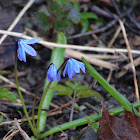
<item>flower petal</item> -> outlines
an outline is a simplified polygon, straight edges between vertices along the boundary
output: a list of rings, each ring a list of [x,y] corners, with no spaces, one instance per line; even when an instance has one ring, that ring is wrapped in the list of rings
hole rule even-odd
[[[69,79],[73,79],[71,78],[73,77],[75,73],[73,69],[73,65],[71,60],[70,62],[69,59],[67,65],[68,63],[68,75]]]
[[[84,74],[85,72],[85,65],[81,62],[78,63],[78,64],[80,68],[83,72]]]
[[[36,56],[37,54],[35,50],[30,46],[26,44],[23,42],[21,42],[21,45],[24,46],[24,49],[26,53],[32,56]]]
[[[67,71],[69,79],[71,79],[74,75],[75,77],[76,73],[80,73],[80,68],[85,74],[85,65],[83,63],[71,58],[68,59],[70,60],[68,60],[65,68],[63,72],[63,76],[64,78]]]
[[[21,39],[21,41],[27,44],[34,44],[42,40],[35,38],[32,39],[26,39],[28,40]]]
[[[24,50],[22,46],[20,46],[17,51],[19,60],[22,61],[26,62],[26,55]]]
[[[57,67],[53,64],[51,65],[50,66],[47,72],[47,76],[50,81],[55,81],[57,76]],[[58,76],[58,81],[60,78],[58,74]]]
[[[74,71],[77,73],[80,73],[80,68],[78,63],[79,62],[73,59],[71,59],[71,60],[73,64]]]
[[[57,80],[60,81],[61,77],[59,71],[57,74]]]
[[[68,63],[67,63],[63,72],[63,76],[64,78],[67,71],[68,67]]]

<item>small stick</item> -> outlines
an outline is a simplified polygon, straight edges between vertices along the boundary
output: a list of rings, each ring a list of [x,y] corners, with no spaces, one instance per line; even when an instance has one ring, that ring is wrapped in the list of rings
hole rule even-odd
[[[15,136],[19,132],[19,130],[16,130],[14,131],[14,129],[10,130],[4,137],[2,140],[11,140],[13,138],[13,136]],[[12,132],[13,131],[13,132]]]
[[[107,47],[107,48],[111,48],[111,47],[119,34],[121,30],[121,27],[119,26],[116,31],[114,35],[113,36],[113,37],[109,43]]]
[[[26,131],[22,131],[24,130],[20,127],[20,125],[17,120],[16,117],[14,120],[16,125],[17,125],[18,130],[19,130],[21,135],[22,135],[25,140],[30,140],[29,136],[24,132]]]
[[[46,47],[51,48],[49,47],[54,48],[54,47],[65,48],[74,49],[81,50],[85,50],[98,52],[102,52],[113,53],[120,52],[127,53],[128,51],[127,49],[123,49],[119,48],[121,49],[115,48],[110,48],[112,49],[108,48],[100,48],[88,46],[73,45],[65,44],[67,45],[63,44],[59,44],[51,42],[45,41],[42,39],[43,40],[37,43],[40,44],[41,44]],[[32,39],[32,37],[25,35],[21,33],[14,32],[10,32],[5,30],[0,30],[0,34],[6,34],[11,36],[15,36],[21,38],[28,39]],[[140,51],[136,50],[131,50],[131,53],[138,54],[140,54]]]
[[[118,78],[120,78],[126,74],[129,68],[130,69],[132,67],[131,62],[127,64],[126,64],[119,73],[117,73],[115,77]],[[140,57],[136,58],[134,61],[134,65],[135,67],[139,65],[140,65]]]
[[[86,101],[85,105],[90,108],[97,112],[98,113],[101,111],[94,106],[87,102]]]
[[[114,71],[110,70],[107,80],[107,81],[109,84],[113,73],[113,72]]]
[[[15,88],[16,88],[16,84],[5,77],[1,75],[0,74],[0,79],[7,83],[8,83],[14,87]],[[28,95],[35,97],[33,96],[36,96],[22,87],[20,85],[20,90]],[[38,98],[39,100],[39,97]]]
[[[75,91],[72,99],[72,105],[71,109],[69,122],[71,122],[73,119],[74,110],[75,100],[76,93]]]
[[[65,104],[60,106],[60,107],[50,110],[49,112],[53,112],[59,110],[68,106],[73,103],[72,102],[71,100],[70,102],[69,102]],[[76,102],[76,101],[75,100],[75,102]]]
[[[128,52],[128,54],[130,59],[131,65],[132,63],[132,67],[134,82],[135,87],[136,97],[137,101],[139,101],[139,93],[137,81],[136,74],[135,66],[134,65],[133,58],[131,52],[130,46],[127,36],[123,22],[119,19],[119,21],[123,34],[126,45]]]
[[[34,2],[34,0],[30,0],[21,11],[11,25],[7,30],[7,31],[11,31],[16,25],[24,14],[30,7]],[[2,43],[7,36],[5,33],[1,38],[0,40],[0,44],[2,44]]]
[[[16,121],[12,120],[14,121],[10,121],[2,122],[1,121],[0,126],[5,125],[10,125],[14,123]],[[61,112],[63,111],[57,111],[55,112],[50,112],[49,111],[48,116],[53,116],[59,114],[63,113]],[[27,118],[22,118],[24,119],[20,119],[16,120],[18,121],[18,123],[27,121]],[[35,116],[34,119],[37,119],[37,116]],[[30,120],[32,120],[32,117],[30,117]]]
[[[73,57],[71,58],[81,59],[81,57],[83,57],[90,63],[95,65],[104,67],[105,68],[113,70],[118,69],[118,65],[117,67],[116,65],[109,62],[104,61],[93,57],[92,58],[85,54],[79,51],[77,51],[70,49],[66,49],[65,51],[65,55],[68,56]]]
[[[59,107],[63,106],[63,104],[59,103],[61,102],[53,101],[54,102],[59,105],[61,106]],[[66,106],[65,108],[69,110],[72,110],[70,108]],[[78,113],[80,111],[74,110],[75,113]],[[78,101],[76,98],[76,103]],[[66,104],[67,104],[67,103],[66,102]],[[65,103],[64,105],[65,106]],[[51,113],[51,110],[50,111]]]

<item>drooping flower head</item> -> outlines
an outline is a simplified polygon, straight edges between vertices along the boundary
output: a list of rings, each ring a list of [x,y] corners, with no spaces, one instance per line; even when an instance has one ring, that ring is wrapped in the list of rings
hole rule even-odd
[[[49,68],[47,72],[47,76],[50,81],[55,81],[56,79],[56,77],[59,82],[61,78],[60,75],[60,74],[61,73],[57,72],[57,67],[52,63]]]
[[[68,60],[65,68],[63,72],[63,76],[64,78],[67,71],[68,75],[69,79],[71,79],[74,75],[75,77],[76,73],[80,73],[80,68],[85,74],[85,67],[84,63],[83,63],[71,58],[68,59],[70,60]]]
[[[36,56],[37,55],[35,50],[30,46],[27,44],[34,44],[42,40],[38,39],[29,39],[25,40],[23,39],[19,39],[18,41],[18,45],[17,54],[20,61],[22,61],[26,62],[26,53],[32,56]]]

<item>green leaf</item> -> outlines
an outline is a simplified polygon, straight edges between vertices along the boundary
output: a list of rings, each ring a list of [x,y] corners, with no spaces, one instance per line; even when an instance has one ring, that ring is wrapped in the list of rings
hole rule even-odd
[[[72,22],[76,24],[79,23],[80,19],[80,14],[76,7],[75,7],[71,9],[68,15],[68,17]]]
[[[77,87],[76,91],[80,91],[91,90],[91,88],[87,86],[79,86],[81,87]]]
[[[133,105],[133,111],[139,118],[140,116],[140,114],[139,113],[134,106],[134,103]]]
[[[72,90],[62,85],[59,84],[53,87],[50,88],[57,91],[58,91],[57,95],[64,95],[71,96],[73,92]]]
[[[73,25],[71,21],[67,19],[64,19],[60,21],[55,23],[55,27],[54,25],[56,31],[62,31],[66,34],[72,34],[74,31]]]
[[[59,84],[50,88],[57,91],[63,91],[72,90],[62,85]]]
[[[37,19],[39,23],[40,24],[42,24],[38,26],[43,26],[40,28],[43,28],[47,30],[51,27],[50,26],[47,21],[47,17],[48,18],[44,12],[41,12],[37,14]]]
[[[92,126],[93,129],[96,134],[99,128],[99,122],[95,122],[97,123],[93,123]]]
[[[58,69],[60,67],[64,60],[65,48],[61,48],[55,47],[52,52],[50,63],[54,63]],[[52,100],[54,92],[55,91],[50,89],[45,97],[44,102],[43,100],[42,108],[49,108],[51,100]],[[41,114],[39,126],[39,130],[42,131],[44,130],[46,124],[47,116],[47,111],[43,112],[45,111],[42,111]],[[59,32],[57,35],[57,43],[62,44],[66,44],[67,42],[66,38],[63,32]],[[46,88],[48,83],[48,79],[46,78],[45,82],[44,89]],[[57,81],[58,80],[54,81],[51,85],[51,87],[57,85]]]
[[[82,60],[85,65],[86,68],[92,76],[93,77],[100,83],[98,84],[101,84],[104,89],[109,93],[123,106],[124,106],[125,109],[132,112],[132,104],[122,95],[117,91],[99,74],[87,61],[83,56],[82,59]]]
[[[4,87],[0,87],[0,100],[3,100],[3,98],[9,99],[10,101],[17,102],[16,97],[16,95],[5,88]]]
[[[74,90],[75,90],[75,85],[72,83],[68,81],[66,81],[65,84],[67,86]]]
[[[75,0],[72,0],[73,5],[76,7],[79,12],[80,12],[81,8],[80,4]]]
[[[92,90],[89,90],[85,91],[81,91],[77,92],[76,96],[79,98],[91,97],[92,96],[99,98],[103,98],[102,97],[98,92]]]
[[[82,19],[98,19],[97,15],[93,13],[89,12],[83,12],[83,14],[82,12],[80,16],[81,18]]]
[[[65,85],[69,87],[74,91],[78,91],[76,89],[79,87],[80,83],[81,82],[74,82],[74,84],[68,81],[67,82],[66,80]]]
[[[58,0],[56,1],[60,6],[66,4],[64,3],[68,3],[68,0]]]
[[[82,26],[82,31],[81,32],[83,33],[87,31],[89,27],[89,23],[88,19],[81,19],[81,23],[83,27]]]
[[[55,95],[60,95],[71,96],[73,92],[71,91],[62,91],[60,92],[59,92]]]
[[[103,19],[101,18],[97,18],[99,19],[95,20],[95,24],[98,28],[99,27],[103,26]]]
[[[3,117],[4,116],[0,115],[0,123],[3,121]]]

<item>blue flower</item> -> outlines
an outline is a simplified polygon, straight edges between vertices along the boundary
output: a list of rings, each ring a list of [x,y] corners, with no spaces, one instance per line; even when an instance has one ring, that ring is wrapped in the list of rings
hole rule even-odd
[[[61,73],[57,72],[57,67],[52,63],[49,68],[47,72],[47,76],[50,81],[55,81],[56,79],[56,77],[59,82],[61,78],[60,75],[60,74]]]
[[[35,50],[30,46],[27,44],[34,44],[42,40],[38,39],[30,39],[26,40],[22,39],[19,39],[18,42],[18,50],[17,51],[19,60],[22,61],[26,62],[26,53],[32,56],[36,56],[37,55]]]
[[[67,71],[68,75],[69,79],[71,79],[74,75],[75,77],[76,73],[80,73],[80,68],[85,74],[85,67],[84,63],[83,63],[71,58],[70,57],[63,72],[63,76],[64,78]]]

